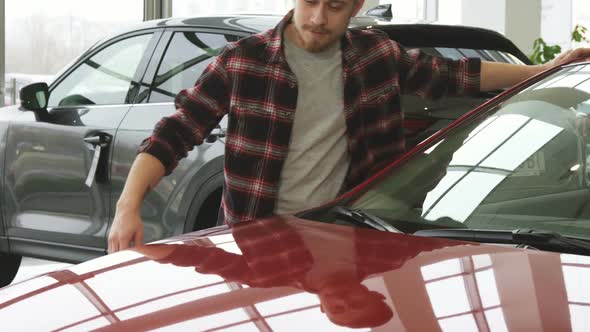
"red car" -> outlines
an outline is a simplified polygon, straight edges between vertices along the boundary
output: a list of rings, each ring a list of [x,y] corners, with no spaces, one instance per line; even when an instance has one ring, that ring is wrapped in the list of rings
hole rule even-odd
[[[590,272],[588,257],[489,245],[478,245],[449,240],[390,233],[307,221],[293,217],[277,217],[241,225],[231,230],[225,229],[191,234],[134,251],[126,251],[103,257],[5,288],[0,294],[0,323],[3,330],[60,331],[143,331],[156,329],[166,331],[323,331],[366,327],[378,331],[504,331],[509,330],[562,331],[586,324],[589,293],[583,282]]]
[[[590,287],[590,198],[590,63],[562,66],[530,80],[488,102],[422,144],[354,190],[324,206],[292,216],[281,216],[249,222],[230,228],[224,226],[185,235],[103,257],[6,287],[0,291],[0,325],[3,330],[62,331],[321,331],[357,329],[381,331],[585,331],[590,328]]]

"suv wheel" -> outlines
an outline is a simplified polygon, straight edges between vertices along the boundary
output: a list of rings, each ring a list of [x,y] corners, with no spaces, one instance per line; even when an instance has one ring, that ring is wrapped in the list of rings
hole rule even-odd
[[[9,285],[14,279],[17,273],[21,263],[22,256],[18,255],[13,255],[4,253],[0,253],[0,288]]]
[[[193,230],[197,230],[209,228],[221,225],[220,224],[217,219],[221,202],[222,194],[222,187],[214,190],[207,198],[203,203],[195,220],[195,226]]]
[[[222,196],[223,180],[223,173],[219,173],[211,178],[202,185],[194,198],[188,213],[186,223],[185,232],[200,230],[218,226],[218,215]]]

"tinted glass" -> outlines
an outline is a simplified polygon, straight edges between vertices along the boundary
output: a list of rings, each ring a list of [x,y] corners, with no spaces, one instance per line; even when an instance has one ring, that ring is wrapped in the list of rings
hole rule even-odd
[[[177,93],[183,89],[193,86],[203,71],[212,61],[214,56],[218,55],[222,48],[226,46],[228,42],[235,41],[238,37],[231,35],[189,32],[177,32],[173,36],[168,46],[165,54],[161,62],[156,76],[153,83],[149,103],[164,102],[172,102]]]
[[[522,64],[522,61],[521,61],[515,57],[504,52],[492,50],[470,49],[461,48],[459,49],[455,48],[439,47],[434,48],[424,48],[423,50],[427,53],[432,55],[439,56],[456,60],[466,57],[479,58],[483,60],[490,61],[509,63],[517,63]]]
[[[398,169],[383,178],[354,204],[409,232],[421,229],[445,227],[489,229],[507,229],[528,228],[555,231],[570,235],[590,237],[590,104],[590,66],[579,66],[566,69],[521,92],[473,121],[456,129],[448,136],[421,154],[410,159]]]
[[[141,60],[151,39],[152,34],[146,34],[121,40],[103,49],[85,61],[54,88],[50,95],[49,106],[82,105],[92,105],[125,104],[128,92]]]

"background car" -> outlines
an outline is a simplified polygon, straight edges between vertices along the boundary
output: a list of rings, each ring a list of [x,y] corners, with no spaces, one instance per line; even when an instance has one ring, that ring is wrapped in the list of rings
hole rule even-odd
[[[192,86],[211,59],[228,43],[275,26],[281,16],[233,16],[159,20],[146,22],[136,28],[105,39],[93,46],[55,78],[49,87],[48,113],[30,112],[18,107],[3,108],[0,114],[0,188],[1,192],[0,263],[6,271],[0,284],[7,284],[17,270],[21,255],[71,262],[79,262],[105,254],[107,245],[106,237],[114,214],[115,206],[140,142],[149,136],[156,122],[174,112],[173,98],[182,89]],[[216,225],[223,180],[223,120],[220,128],[216,129],[203,145],[196,148],[145,199],[141,211],[145,227],[145,240],[150,241]],[[476,28],[412,24],[398,25],[375,18],[359,18],[352,22],[352,26],[382,29],[409,48],[419,47],[434,54],[455,58],[473,56],[487,60],[513,63],[528,62],[527,57],[499,33]],[[487,93],[475,98],[452,98],[435,102],[428,102],[408,97],[404,99],[408,140],[410,146],[442,128],[467,110],[494,95]]]

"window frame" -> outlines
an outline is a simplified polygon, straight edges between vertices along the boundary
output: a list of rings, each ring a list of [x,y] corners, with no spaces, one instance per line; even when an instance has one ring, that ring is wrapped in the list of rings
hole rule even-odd
[[[165,102],[159,102],[151,103],[149,102],[159,70],[168,49],[172,42],[173,38],[176,33],[190,32],[196,34],[203,33],[225,35],[232,35],[238,37],[239,39],[253,35],[254,34],[250,32],[227,29],[206,28],[192,27],[172,27],[164,30],[156,49],[149,62],[148,67],[141,83],[141,89],[133,103],[150,105],[159,104],[173,104],[173,101]],[[195,83],[198,78],[199,77],[195,77]]]
[[[133,79],[128,90],[128,96],[134,81],[139,85],[146,72],[149,61],[153,55],[157,44],[162,36],[163,28],[151,28],[147,29],[137,30],[126,33],[120,34],[112,38],[107,39],[92,47],[92,49],[85,52],[71,65],[65,70],[53,81],[49,87],[49,91],[50,95],[61,83],[89,59],[105,49],[113,45],[126,39],[148,34],[152,34],[151,38],[132,78]],[[70,105],[62,106],[54,105],[49,109],[66,109],[77,108],[80,106],[94,106],[96,105]],[[107,106],[133,104],[135,100],[135,95],[129,103],[113,104],[101,104],[95,106]]]

